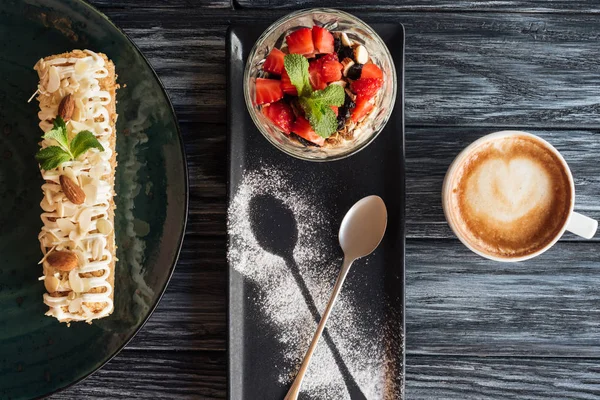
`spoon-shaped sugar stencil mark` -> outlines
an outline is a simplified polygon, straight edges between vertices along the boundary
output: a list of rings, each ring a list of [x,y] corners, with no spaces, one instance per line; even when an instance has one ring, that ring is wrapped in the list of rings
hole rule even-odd
[[[255,196],[250,200],[249,207],[250,222],[254,236],[261,248],[268,252],[279,256],[284,260],[296,283],[315,322],[319,323],[321,316],[300,271],[298,264],[294,260],[293,252],[298,240],[298,232],[297,223],[292,210],[280,200],[271,195],[263,194]],[[360,388],[352,376],[334,342],[328,332],[323,333],[324,338],[340,371],[352,399],[367,400]]]
[[[354,261],[371,253],[376,249],[384,236],[387,225],[387,209],[382,199],[377,196],[368,196],[356,202],[346,214],[341,224],[339,232],[339,242],[344,254],[343,264],[328,304],[318,325],[317,329],[297,375],[284,400],[297,400],[303,380],[313,355],[343,284],[351,266]],[[352,399],[357,398],[351,392]]]
[[[293,252],[296,246],[298,238],[298,232],[297,223],[292,210],[280,200],[271,195],[265,194],[261,194],[251,198],[249,205],[249,209],[250,221],[253,233],[259,245],[266,251],[281,257],[286,261],[293,260]]]

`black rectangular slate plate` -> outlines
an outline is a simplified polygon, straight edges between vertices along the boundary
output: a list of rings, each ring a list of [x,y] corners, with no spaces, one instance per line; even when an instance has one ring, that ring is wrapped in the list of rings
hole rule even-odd
[[[403,398],[404,389],[404,275],[405,241],[404,92],[404,27],[400,24],[371,24],[386,43],[393,57],[397,71],[398,89],[393,115],[377,139],[362,151],[346,159],[324,163],[307,162],[288,156],[271,145],[256,128],[247,111],[243,94],[243,74],[246,58],[253,45],[266,26],[238,25],[230,27],[228,34],[227,52],[229,65],[228,98],[228,149],[229,153],[228,202],[231,213],[232,201],[246,174],[268,165],[285,172],[287,177],[301,187],[306,182],[315,197],[315,204],[322,205],[332,228],[328,240],[332,250],[331,258],[341,260],[342,254],[337,243],[337,230],[346,211],[362,197],[373,194],[381,196],[388,207],[388,225],[385,237],[380,246],[372,255],[355,263],[342,290],[350,294],[363,312],[355,318],[360,321],[370,321],[371,316],[378,315],[377,324],[368,326],[361,325],[360,329],[371,329],[370,335],[387,335],[388,350],[383,356],[389,365],[380,373],[385,374],[386,388],[382,398]],[[283,399],[289,387],[279,381],[282,367],[292,370],[300,365],[287,365],[281,354],[286,350],[276,338],[265,312],[256,302],[256,298],[267,296],[253,281],[236,270],[230,259],[229,272],[229,399]],[[351,399],[371,398],[348,372],[354,368],[344,360],[335,358]],[[290,226],[282,221],[256,228],[253,233],[257,241],[261,243],[261,235],[285,239],[290,236]],[[273,206],[268,199],[259,198],[260,205],[268,210]],[[229,230],[229,253],[237,245]],[[301,394],[300,399],[320,399],[324,396]],[[321,339],[320,346],[328,345]]]

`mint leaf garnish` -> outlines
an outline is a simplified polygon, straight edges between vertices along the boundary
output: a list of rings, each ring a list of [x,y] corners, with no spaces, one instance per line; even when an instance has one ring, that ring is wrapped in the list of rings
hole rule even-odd
[[[317,134],[322,137],[327,138],[331,136],[337,129],[337,120],[336,116],[334,112],[329,106],[322,104],[318,104],[311,113],[307,113],[308,119],[311,125]]]
[[[49,170],[53,169],[57,167],[64,162],[71,160],[71,155],[58,146],[50,146],[40,150],[35,157],[38,162],[43,170]]]
[[[312,127],[318,135],[324,138],[330,137],[337,129],[337,118],[330,106],[340,106],[344,103],[345,95],[344,89],[338,85],[331,85],[322,90],[312,92],[309,97],[300,97],[299,100],[300,105],[304,111],[306,116]]]
[[[299,54],[289,54],[284,56],[284,66],[292,84],[295,86],[298,92],[299,102],[306,116],[312,127],[320,137],[327,138],[337,130],[337,119],[335,114],[329,106],[339,106],[343,105],[345,98],[345,91],[340,85],[330,85],[322,90],[313,91],[312,87],[309,80],[309,64],[307,58]]]
[[[296,87],[299,96],[309,96],[312,92],[312,88],[310,84],[308,71],[309,65],[308,60],[303,56],[299,54],[289,54],[284,56],[284,66],[292,84]]]
[[[70,150],[72,154],[74,159],[77,159],[80,155],[85,153],[88,149],[95,148],[101,151],[104,151],[104,149],[92,132],[86,130],[84,131],[80,131],[73,139],[70,144]]]
[[[96,138],[91,131],[82,131],[77,134],[69,144],[66,125],[63,119],[58,115],[54,121],[54,127],[43,136],[44,139],[51,139],[57,142],[60,146],[49,146],[39,150],[35,157],[43,170],[50,170],[57,167],[64,162],[71,161],[76,159],[90,149],[95,148],[101,151],[105,151],[103,147]]]
[[[327,105],[339,106],[343,105],[345,98],[345,91],[341,86],[337,85],[328,85],[325,89],[313,92],[310,97],[314,100],[321,102]]]
[[[68,136],[65,121],[59,116],[57,116],[53,124],[53,129],[47,132],[43,137],[45,139],[52,139],[56,141],[63,149],[68,149]]]

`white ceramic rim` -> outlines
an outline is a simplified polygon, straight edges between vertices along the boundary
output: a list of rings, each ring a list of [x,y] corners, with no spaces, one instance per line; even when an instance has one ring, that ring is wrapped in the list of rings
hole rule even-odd
[[[442,204],[446,220],[452,230],[461,242],[474,253],[491,260],[503,262],[513,262],[524,261],[540,255],[552,247],[562,236],[566,230],[570,219],[574,211],[575,197],[575,193],[574,180],[570,169],[565,159],[555,147],[539,136],[524,131],[506,130],[489,134],[480,138],[465,148],[454,160],[448,169],[444,179],[442,190]],[[544,145],[554,153],[558,157],[567,173],[570,185],[571,195],[569,214],[559,232],[546,246],[535,252],[524,256],[514,257],[499,257],[485,253],[477,249],[468,242],[457,227],[455,226],[453,218],[450,217],[450,212],[447,205],[451,188],[452,178],[463,162],[476,148],[487,142],[511,136],[525,136],[530,137],[538,141]]]

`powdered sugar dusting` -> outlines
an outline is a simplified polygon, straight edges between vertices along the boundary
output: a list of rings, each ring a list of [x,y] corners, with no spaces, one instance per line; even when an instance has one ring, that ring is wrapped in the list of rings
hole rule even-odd
[[[271,196],[290,209],[296,222],[298,237],[293,253],[293,259],[316,307],[322,313],[327,303],[341,264],[340,252],[335,246],[338,226],[332,226],[331,218],[320,204],[315,204],[316,194],[311,192],[311,182],[293,183],[285,173],[268,165],[246,173],[231,201],[228,213],[228,228],[230,240],[228,259],[235,270],[256,284],[260,290],[249,299],[257,304],[275,333],[275,338],[284,350],[278,381],[283,386],[291,383],[311,340],[317,325],[303,294],[285,259],[262,249],[253,232],[251,201],[257,196]],[[378,335],[364,325],[365,312],[352,293],[346,286],[342,291],[328,323],[328,332],[353,379],[367,399],[401,399],[402,385],[398,383],[397,365],[402,361],[403,338],[393,334],[402,330],[389,329],[390,316],[369,314],[369,325],[378,327]],[[303,393],[312,399],[351,399],[345,379],[327,342],[322,339],[317,347],[302,387]]]

